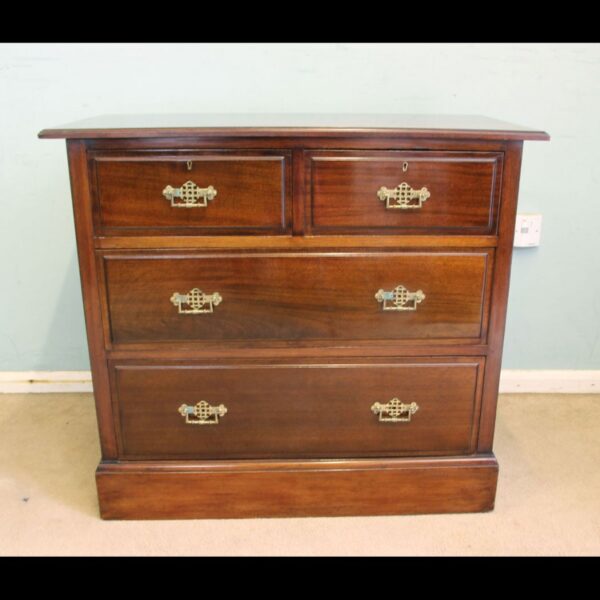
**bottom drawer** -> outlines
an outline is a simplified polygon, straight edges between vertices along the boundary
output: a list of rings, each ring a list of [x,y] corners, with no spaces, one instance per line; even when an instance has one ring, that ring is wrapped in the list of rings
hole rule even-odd
[[[166,364],[132,363],[113,365],[112,372],[114,396],[117,410],[120,452],[122,458],[313,458],[461,454],[473,451],[477,432],[476,420],[479,404],[483,359],[469,357],[448,359],[388,359],[384,361],[336,364],[305,362],[301,364],[179,363]]]

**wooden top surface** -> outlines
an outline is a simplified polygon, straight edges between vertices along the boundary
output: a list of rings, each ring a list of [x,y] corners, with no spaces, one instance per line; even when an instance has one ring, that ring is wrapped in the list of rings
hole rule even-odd
[[[480,116],[455,115],[347,114],[140,114],[136,115],[107,115],[81,120],[58,127],[43,130],[38,134],[40,138],[94,139],[101,138],[188,137],[196,136],[223,137],[235,136],[251,137],[301,137],[310,136],[339,137],[356,135],[418,137],[503,140],[550,140],[549,135],[544,131]]]

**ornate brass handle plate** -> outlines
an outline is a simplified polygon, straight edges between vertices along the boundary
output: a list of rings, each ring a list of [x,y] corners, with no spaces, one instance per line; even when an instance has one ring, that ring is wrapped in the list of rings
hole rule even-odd
[[[211,185],[205,188],[200,187],[192,181],[188,180],[179,188],[175,188],[168,184],[162,192],[164,197],[169,200],[172,207],[188,208],[205,207],[208,205],[208,201],[212,201],[217,195],[217,190]]]
[[[222,296],[217,292],[210,294],[205,294],[198,288],[193,288],[188,294],[181,294],[175,291],[169,300],[177,307],[180,314],[204,314],[213,312],[213,307],[219,305],[222,301]]]
[[[390,311],[417,311],[417,305],[423,301],[426,297],[422,290],[418,290],[415,292],[409,292],[403,285],[399,285],[391,291],[386,291],[381,289],[374,295],[378,302],[383,304],[383,310]]]
[[[219,424],[219,417],[223,417],[228,411],[225,405],[221,404],[217,406],[212,406],[205,401],[201,401],[193,406],[182,404],[177,411],[185,418],[185,424],[203,425]]]
[[[416,413],[419,409],[418,403],[414,402],[407,404],[403,403],[398,398],[395,398],[384,404],[377,402],[371,406],[371,411],[378,416],[380,422],[391,422],[395,423],[400,422],[410,422],[412,415]]]
[[[386,203],[386,209],[392,209],[409,210],[421,208],[423,204],[431,195],[427,188],[423,187],[419,190],[415,190],[407,182],[403,182],[395,188],[391,189],[384,186],[378,190],[377,195],[381,201]]]

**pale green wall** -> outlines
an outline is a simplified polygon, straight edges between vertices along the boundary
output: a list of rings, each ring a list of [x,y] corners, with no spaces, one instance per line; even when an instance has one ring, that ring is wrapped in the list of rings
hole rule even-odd
[[[448,113],[481,114],[549,131],[552,142],[526,142],[521,183],[520,210],[544,213],[542,247],[515,251],[504,362],[506,368],[600,368],[600,235],[600,45],[489,44],[415,45],[32,45],[0,45],[0,283],[0,370],[76,370],[88,368],[64,142],[36,139],[39,129],[103,113],[198,112],[281,112]]]

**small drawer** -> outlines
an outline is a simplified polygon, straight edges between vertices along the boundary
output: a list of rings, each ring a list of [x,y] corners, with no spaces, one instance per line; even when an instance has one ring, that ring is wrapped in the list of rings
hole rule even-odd
[[[196,342],[218,344],[235,341],[266,343],[364,341],[379,343],[383,341],[477,343],[484,339],[489,291],[488,267],[492,250],[465,252],[273,253],[222,254],[156,253],[104,254],[100,259],[106,282],[106,322],[110,324],[109,338],[113,345],[145,344],[159,342],[171,344]]]
[[[312,233],[362,233],[465,234],[491,235],[496,233],[502,161],[502,153],[473,153],[417,151],[341,152],[314,152],[307,155],[307,210],[309,226]]]
[[[170,235],[255,234],[284,233],[291,226],[291,200],[290,194],[291,160],[289,153],[281,152],[270,153],[218,152],[208,153],[180,153],[111,155],[93,154],[91,159],[92,179],[95,183],[95,227],[99,235]]]
[[[190,459],[260,458],[308,458],[464,454],[474,450],[483,358],[442,358],[421,360],[391,359],[379,363],[341,364],[306,363],[296,364],[117,364],[111,371],[117,408],[121,458]]]

